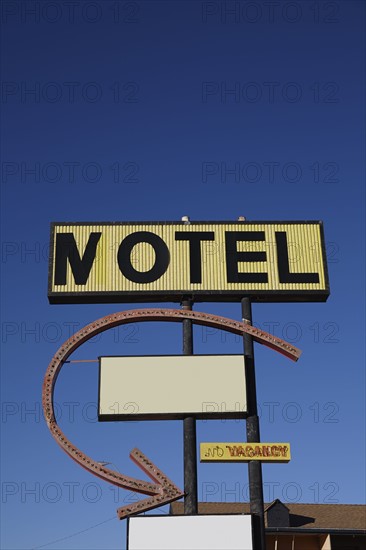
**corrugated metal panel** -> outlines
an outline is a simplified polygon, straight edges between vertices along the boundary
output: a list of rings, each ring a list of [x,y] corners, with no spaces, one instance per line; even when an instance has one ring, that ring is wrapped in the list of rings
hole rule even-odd
[[[55,235],[62,233],[73,233],[81,258],[89,239],[91,232],[101,232],[101,237],[97,245],[96,256],[87,281],[84,285],[76,284],[70,267],[67,268],[67,285],[54,285],[55,261],[55,246],[53,251],[52,276],[50,288],[51,293],[109,292],[142,292],[162,293],[166,292],[189,293],[210,292],[217,293],[230,291],[235,292],[242,292],[311,291],[327,290],[327,284],[323,254],[324,243],[322,243],[320,224],[316,223],[213,223],[169,224],[151,224],[147,223],[135,224],[56,224],[54,228]],[[148,283],[138,283],[131,281],[124,276],[119,268],[117,258],[120,244],[127,236],[140,231],[146,231],[159,236],[168,247],[170,254],[170,263],[165,273],[155,281]],[[243,273],[252,273],[263,272],[268,274],[268,283],[228,283],[226,270],[227,262],[225,247],[225,232],[264,231],[265,241],[237,242],[237,251],[266,252],[266,261],[258,262],[238,262],[238,272]],[[287,236],[290,272],[299,273],[319,273],[319,283],[281,283],[279,280],[275,231],[285,232]],[[202,283],[190,283],[190,246],[188,241],[175,241],[175,231],[194,232],[212,231],[215,237],[214,241],[201,241],[201,257]],[[155,264],[155,250],[150,244],[143,242],[135,245],[131,253],[131,264],[137,272],[148,272]]]

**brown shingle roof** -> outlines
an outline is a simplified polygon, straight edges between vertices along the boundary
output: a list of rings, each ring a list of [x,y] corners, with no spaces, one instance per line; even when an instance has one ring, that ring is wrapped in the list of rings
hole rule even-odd
[[[313,504],[291,503],[284,503],[289,510],[290,516],[290,527],[296,528],[317,529],[339,529],[366,530],[366,506],[362,505],[342,504]],[[198,503],[198,514],[241,514],[250,512],[249,503],[237,503],[212,502],[208,503]],[[171,514],[176,515],[182,515],[184,512],[184,506],[183,502],[175,502],[171,504]],[[271,503],[267,503],[265,506],[266,509]]]

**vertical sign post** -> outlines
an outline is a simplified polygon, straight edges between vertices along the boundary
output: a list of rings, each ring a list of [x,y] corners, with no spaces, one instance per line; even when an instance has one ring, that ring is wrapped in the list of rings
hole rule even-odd
[[[198,513],[197,480],[197,462],[196,439],[196,422],[194,417],[189,416],[184,418],[183,422],[184,436],[184,490],[185,494],[184,505],[184,511],[185,515],[194,515]],[[185,319],[183,322],[183,355],[193,355],[193,329],[191,320]],[[188,299],[183,299],[181,304],[183,310],[190,311],[192,308],[192,301]]]
[[[250,493],[250,511],[253,516],[253,542],[254,550],[265,550],[266,546],[265,539],[264,512],[262,476],[262,466],[260,461],[249,461],[248,464],[249,489]],[[257,407],[256,387],[253,340],[252,336],[246,333],[243,337],[245,363],[245,367],[247,394],[247,406],[248,414],[246,422],[247,443],[260,443],[260,438],[259,421]],[[250,298],[246,297],[241,300],[242,312],[243,321],[252,324],[252,311]]]

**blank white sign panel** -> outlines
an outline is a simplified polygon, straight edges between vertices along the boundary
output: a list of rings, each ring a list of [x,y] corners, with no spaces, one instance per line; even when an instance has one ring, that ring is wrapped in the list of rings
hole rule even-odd
[[[191,356],[146,356],[100,357],[99,420],[164,419],[178,419],[188,415],[193,415],[199,418],[244,418],[246,410],[246,395],[244,357],[240,355],[195,355]]]
[[[252,532],[250,515],[209,515],[205,516],[156,516],[134,517],[129,519],[127,550],[252,550]]]

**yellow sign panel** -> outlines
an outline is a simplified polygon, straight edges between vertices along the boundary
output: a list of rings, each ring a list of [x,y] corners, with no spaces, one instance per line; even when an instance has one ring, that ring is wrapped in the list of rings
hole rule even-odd
[[[138,223],[52,223],[50,264],[49,297],[51,303],[154,301],[180,301],[183,295],[198,301],[238,301],[245,295],[261,301],[325,301],[329,295],[322,222],[256,222],[154,223],[142,222]]]
[[[259,460],[265,462],[287,462],[291,459],[289,443],[245,443],[238,442],[234,443],[200,443],[200,462],[246,462],[254,460]]]

